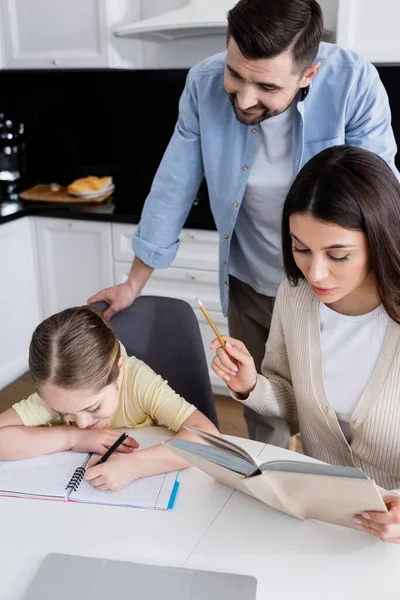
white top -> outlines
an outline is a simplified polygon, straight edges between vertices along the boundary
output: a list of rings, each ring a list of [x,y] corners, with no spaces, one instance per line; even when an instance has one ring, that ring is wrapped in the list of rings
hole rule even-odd
[[[274,117],[267,119],[257,126],[259,138],[259,144],[249,176],[248,182],[239,212],[231,244],[229,273],[249,285],[258,292],[267,296],[275,296],[278,288],[284,278],[281,247],[281,215],[284,202],[293,180],[292,135],[295,102],[286,111]]]
[[[320,301],[319,308],[322,355],[325,392],[330,403],[335,412],[347,440],[351,442],[350,419],[372,375],[381,352],[389,321],[387,314],[381,306],[371,312],[360,316],[349,316],[337,313]]]

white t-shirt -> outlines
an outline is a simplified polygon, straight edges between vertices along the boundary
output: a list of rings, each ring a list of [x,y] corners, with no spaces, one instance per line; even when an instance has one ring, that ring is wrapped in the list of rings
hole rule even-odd
[[[292,139],[293,120],[296,101],[285,112],[264,121],[258,126],[259,145],[250,172],[247,185],[240,209],[231,243],[229,273],[249,285],[258,292],[267,296],[276,296],[277,289],[284,278],[281,245],[281,218],[283,205],[293,180]]]
[[[381,352],[389,321],[387,314],[381,306],[369,313],[358,316],[349,316],[338,313],[320,302],[319,307],[324,383],[326,395],[336,414],[346,439],[351,442],[350,422],[353,412],[370,380]]]

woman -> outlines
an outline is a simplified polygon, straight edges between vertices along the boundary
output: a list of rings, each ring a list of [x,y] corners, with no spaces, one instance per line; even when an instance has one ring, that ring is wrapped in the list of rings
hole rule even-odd
[[[325,462],[358,467],[385,489],[400,489],[400,185],[388,165],[376,155],[364,150],[346,146],[338,146],[326,150],[313,158],[300,172],[290,190],[283,209],[282,234],[284,264],[287,276],[278,292],[270,334],[262,367],[262,375],[257,375],[253,360],[242,342],[228,337],[225,352],[215,340],[211,346],[217,349],[212,368],[226,383],[236,399],[264,415],[283,418],[299,429],[305,453]],[[389,509],[388,514],[368,513],[355,516],[354,525],[388,541],[400,542],[400,497],[392,493],[384,496]]]

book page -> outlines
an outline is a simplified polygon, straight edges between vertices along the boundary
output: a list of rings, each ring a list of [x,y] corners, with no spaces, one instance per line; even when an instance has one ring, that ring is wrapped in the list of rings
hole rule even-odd
[[[367,479],[367,477],[363,472],[356,468],[336,465],[324,464],[300,461],[291,461],[283,460],[281,461],[272,461],[260,465],[260,470],[265,471],[269,471],[288,472],[309,474],[325,476],[342,477],[350,478]]]
[[[198,443],[178,438],[170,441],[167,445],[184,451],[192,455],[197,456],[217,465],[231,470],[242,475],[248,476],[256,471],[259,472],[258,467],[256,467],[246,459],[242,457],[219,448]]]
[[[245,450],[232,442],[211,434],[202,431],[190,426],[185,426],[185,429],[203,439],[216,448],[219,448],[244,459],[248,461],[252,464],[254,468],[258,468],[258,466],[251,455]]]
[[[173,492],[178,472],[174,471],[169,473],[152,476],[140,479],[136,481],[117,492],[97,490],[86,481],[82,481],[77,491],[72,493],[70,497],[70,501],[113,505],[166,510],[169,504],[171,496]],[[171,432],[165,431],[157,431],[151,428],[143,428],[129,433],[139,442],[139,448],[142,449],[153,446],[171,437]]]
[[[33,458],[15,461],[6,461],[0,462],[0,493],[6,495],[19,495],[34,496],[54,498],[65,498],[65,489],[76,468],[82,464],[87,456],[87,453],[79,453],[71,451],[66,451]]]

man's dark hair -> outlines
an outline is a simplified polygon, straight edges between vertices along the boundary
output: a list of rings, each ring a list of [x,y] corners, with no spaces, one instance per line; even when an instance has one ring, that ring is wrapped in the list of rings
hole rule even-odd
[[[277,56],[292,47],[292,50],[296,71],[303,72],[312,64],[317,55],[323,32],[323,19],[321,7],[316,0],[240,0],[228,13],[228,41],[232,36],[242,54],[248,59],[257,59],[272,58]]]
[[[282,241],[284,265],[287,277],[294,287],[305,277],[297,266],[293,256],[290,232],[290,216],[296,214],[309,214],[322,222],[335,224],[344,228],[364,232],[368,243],[370,267],[375,278],[377,290],[382,304],[388,315],[395,323],[400,324],[400,185],[394,173],[385,161],[377,155],[364,149],[344,145],[331,147],[314,156],[301,170],[294,181],[284,204],[282,222]]]

